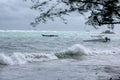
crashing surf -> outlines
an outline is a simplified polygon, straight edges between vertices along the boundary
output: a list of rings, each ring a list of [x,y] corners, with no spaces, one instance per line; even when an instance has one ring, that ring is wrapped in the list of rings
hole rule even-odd
[[[73,45],[74,46],[68,48],[68,49],[58,52],[54,53],[22,53],[18,52],[20,53],[15,52],[17,53],[8,54],[8,55],[4,53],[1,53],[0,56],[0,64],[3,65],[17,65],[36,62],[41,62],[53,60],[60,59],[64,59],[68,58],[73,59],[79,59],[84,56],[95,55],[108,55],[113,54],[111,55],[116,54],[120,54],[117,52],[120,52],[120,51],[119,49],[111,50],[99,51],[95,50],[91,50],[82,45],[78,44],[77,44]]]

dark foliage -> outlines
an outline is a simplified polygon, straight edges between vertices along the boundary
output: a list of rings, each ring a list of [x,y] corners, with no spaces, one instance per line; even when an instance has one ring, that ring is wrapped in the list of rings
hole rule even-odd
[[[68,15],[74,12],[76,12],[83,15],[84,14],[89,13],[87,14],[91,13],[90,14],[87,18],[86,24],[94,26],[96,29],[97,27],[95,26],[110,25],[111,30],[112,29],[114,28],[114,24],[120,24],[120,1],[118,0],[42,0],[44,1],[40,0],[31,0],[34,4],[31,8],[39,11],[40,15],[35,18],[35,22],[30,23],[34,26],[35,26],[41,22],[44,23],[49,19],[52,19],[50,20],[54,21],[55,17],[58,17],[64,21],[65,19],[64,20],[64,15]]]

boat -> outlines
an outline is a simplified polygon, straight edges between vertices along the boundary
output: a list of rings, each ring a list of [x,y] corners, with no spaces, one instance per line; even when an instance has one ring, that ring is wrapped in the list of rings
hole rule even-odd
[[[109,30],[105,30],[107,31],[102,32],[102,34],[115,34],[115,33]]]
[[[103,35],[93,35],[95,36],[91,36],[91,39],[83,40],[85,42],[106,42],[110,41],[110,38],[106,37]]]
[[[104,39],[93,39],[89,40],[82,40],[85,42],[106,42],[106,40]]]
[[[58,35],[51,35],[53,34],[50,35],[46,34],[42,34],[43,37],[58,37]]]

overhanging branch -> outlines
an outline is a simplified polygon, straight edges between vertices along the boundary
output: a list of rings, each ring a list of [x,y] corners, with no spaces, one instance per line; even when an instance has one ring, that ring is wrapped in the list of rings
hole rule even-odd
[[[108,24],[120,24],[120,22],[99,22],[99,24],[103,25]]]

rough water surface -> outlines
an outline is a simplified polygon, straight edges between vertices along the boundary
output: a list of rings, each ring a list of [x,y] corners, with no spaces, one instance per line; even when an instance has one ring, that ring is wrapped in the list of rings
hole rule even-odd
[[[119,33],[113,34],[104,34],[89,32],[67,31],[69,32],[61,31],[0,31],[0,80],[89,80],[114,80],[119,79],[120,73],[120,37]],[[111,40],[110,42],[93,41],[87,42],[83,41],[85,40],[90,40],[96,38],[96,36],[106,36],[112,39]],[[46,36],[42,36],[42,34],[47,35],[58,35],[56,36],[51,36],[53,37]]]

